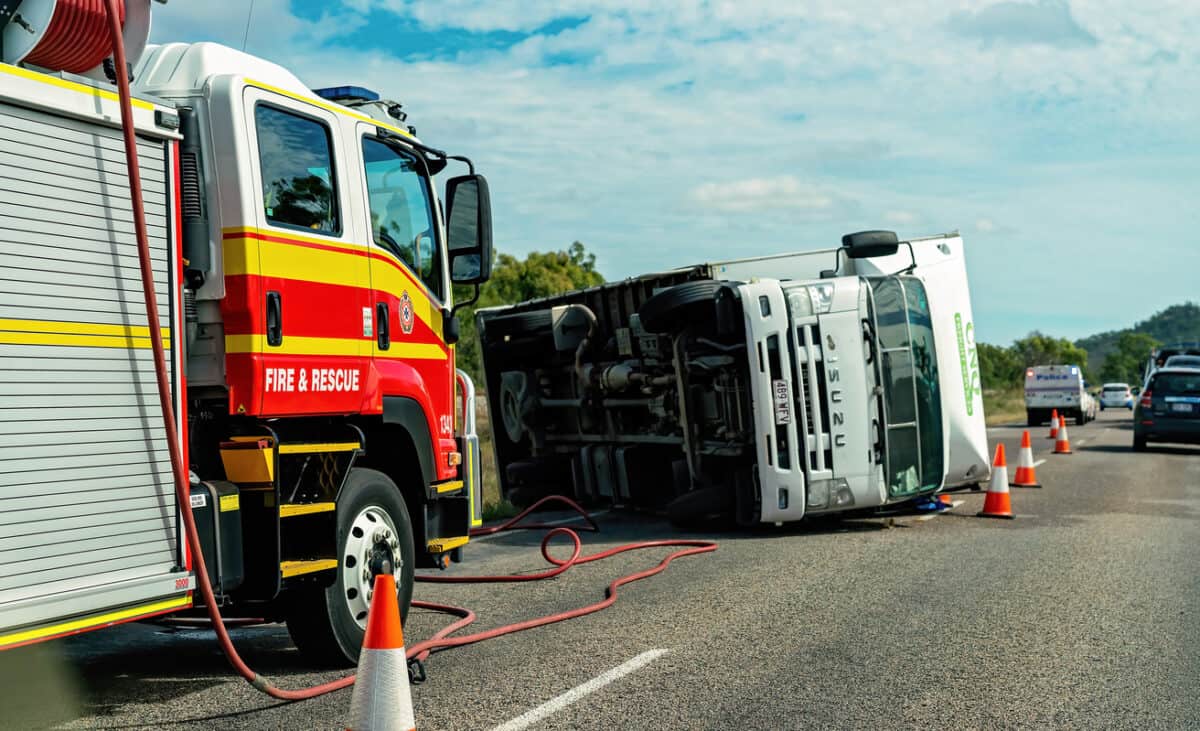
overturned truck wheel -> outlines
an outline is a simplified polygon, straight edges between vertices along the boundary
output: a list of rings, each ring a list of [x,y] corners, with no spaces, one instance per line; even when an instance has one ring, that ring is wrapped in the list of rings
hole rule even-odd
[[[648,332],[666,334],[677,332],[693,321],[711,321],[715,319],[717,294],[726,283],[709,280],[700,280],[677,285],[656,293],[644,302],[638,312],[642,326]]]

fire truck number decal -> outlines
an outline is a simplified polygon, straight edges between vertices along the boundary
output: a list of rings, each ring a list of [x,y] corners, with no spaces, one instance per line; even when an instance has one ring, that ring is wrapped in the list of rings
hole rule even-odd
[[[790,391],[787,382],[783,380],[775,380],[771,383],[774,396],[775,421],[777,425],[786,425],[791,423],[791,404]]]
[[[286,393],[305,392],[329,393],[338,392],[356,392],[360,390],[360,374],[357,368],[265,368],[265,381],[266,391]]]

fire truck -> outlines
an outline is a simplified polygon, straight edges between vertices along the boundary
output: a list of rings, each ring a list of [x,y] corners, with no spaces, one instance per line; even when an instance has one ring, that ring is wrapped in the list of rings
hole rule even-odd
[[[190,473],[190,504],[213,591],[224,615],[285,622],[297,646],[311,657],[344,664],[358,657],[374,575],[394,570],[404,610],[411,600],[414,569],[459,561],[471,527],[481,522],[478,443],[472,431],[473,385],[454,365],[458,324],[451,286],[486,282],[493,261],[488,185],[469,160],[421,143],[400,104],[353,85],[314,90],[277,64],[215,43],[148,45],[151,0],[125,0],[123,32],[131,70],[137,154],[161,328],[151,333],[144,301],[111,48],[96,31],[95,3],[69,0],[0,0],[0,523],[0,649],[135,620],[198,610],[198,576],[183,530],[156,383],[153,338],[164,344],[182,452]],[[444,209],[434,187],[444,179]]]

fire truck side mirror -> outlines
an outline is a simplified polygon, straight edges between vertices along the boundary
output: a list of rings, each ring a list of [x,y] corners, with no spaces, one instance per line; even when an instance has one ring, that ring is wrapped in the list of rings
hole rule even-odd
[[[474,174],[452,178],[446,182],[446,214],[449,262],[451,278],[455,284],[481,284],[490,278],[492,263],[492,222],[489,191],[486,179],[481,175]]]

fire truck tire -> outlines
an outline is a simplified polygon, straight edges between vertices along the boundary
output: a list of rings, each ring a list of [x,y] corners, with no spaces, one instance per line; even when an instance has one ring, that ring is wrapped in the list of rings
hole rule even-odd
[[[303,591],[289,601],[288,628],[295,645],[308,658],[323,665],[348,666],[357,662],[365,631],[365,620],[373,577],[389,562],[395,575],[402,620],[406,618],[413,593],[415,557],[413,535],[409,512],[399,489],[386,474],[371,469],[355,468],[350,472],[337,503],[337,538],[340,559],[336,578],[331,586]]]
[[[700,322],[710,322],[714,319],[716,295],[724,283],[710,280],[700,280],[676,285],[655,294],[645,301],[638,312],[641,323],[647,332],[663,334],[668,334],[680,331],[694,317]]]

